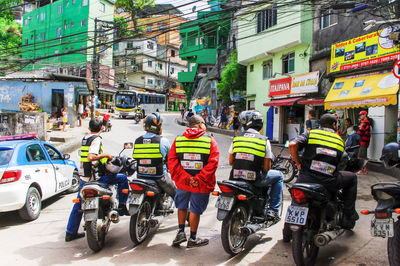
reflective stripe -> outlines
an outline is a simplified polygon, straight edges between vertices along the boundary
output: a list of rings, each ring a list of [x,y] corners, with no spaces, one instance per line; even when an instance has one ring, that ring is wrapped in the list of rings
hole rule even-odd
[[[210,154],[210,149],[196,148],[192,147],[190,148],[176,148],[176,152],[179,153],[197,153],[206,154]]]
[[[81,146],[81,150],[84,151],[89,151],[90,146]]]
[[[101,164],[106,164],[108,160],[108,158],[104,157],[106,158],[103,158],[99,160]]]
[[[252,154],[257,156],[262,157],[264,158],[265,156],[265,150],[263,151],[259,151],[247,148],[241,147],[237,147],[235,148],[235,146],[233,149],[233,153],[241,152],[244,153]]]
[[[209,137],[200,136],[199,138],[193,139],[189,139],[184,136],[179,136],[176,138],[176,142],[181,141],[187,141],[204,142],[211,143],[211,138]]]
[[[176,147],[186,147],[191,146],[198,147],[209,148],[211,147],[211,143],[198,142],[190,141],[179,141],[177,142],[176,143]]]
[[[308,144],[312,144],[321,145],[333,148],[338,150],[342,152],[344,151],[344,147],[340,145],[338,145],[334,143],[319,139],[313,139],[309,138],[308,143]]]
[[[159,149],[135,149],[133,154],[146,153],[160,153]]]
[[[343,147],[344,147],[343,141],[342,140],[338,134],[322,130],[312,130],[311,132],[310,130],[309,138],[313,138],[318,139],[330,141],[335,143]]]
[[[233,144],[233,148],[242,147],[250,148],[265,152],[266,147],[265,145],[263,146],[259,144],[244,142],[234,142]]]
[[[88,162],[90,161],[86,158],[81,158],[81,160],[79,161],[84,162]]]
[[[87,157],[89,153],[87,152],[81,152],[81,157]]]
[[[148,144],[135,144],[134,147],[135,149],[140,148],[159,148],[160,146],[160,144],[158,143],[150,143]]]
[[[265,146],[267,142],[266,140],[255,138],[246,137],[242,136],[236,136],[238,137],[234,137],[233,142],[238,141],[242,141],[251,142],[263,145]]]
[[[134,158],[162,158],[162,154],[161,153],[155,154],[135,154],[135,153],[131,156]]]

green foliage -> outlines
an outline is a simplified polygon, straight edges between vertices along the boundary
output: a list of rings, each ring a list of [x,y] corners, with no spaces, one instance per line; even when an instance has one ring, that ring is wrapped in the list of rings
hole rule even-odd
[[[120,17],[115,17],[113,21],[119,24],[119,32],[118,36],[119,38],[123,38],[130,37],[134,35],[129,29],[129,25],[125,19],[126,18]]]
[[[134,27],[134,31],[141,31],[138,27],[137,21],[139,17],[138,16],[141,11],[143,11],[146,6],[155,6],[154,0],[117,0],[115,4],[116,8],[121,8],[125,9],[125,11],[130,13],[131,17]]]
[[[232,105],[231,96],[234,90],[245,91],[246,89],[246,66],[240,65],[237,61],[237,49],[231,53],[229,58],[227,61],[228,63],[223,70],[221,76],[221,81],[217,83],[218,95],[222,100],[223,103],[227,105]]]

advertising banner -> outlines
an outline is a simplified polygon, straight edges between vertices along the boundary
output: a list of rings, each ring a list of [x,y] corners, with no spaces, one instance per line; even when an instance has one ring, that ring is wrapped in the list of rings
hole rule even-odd
[[[313,72],[300,75],[296,75],[292,77],[291,88],[291,94],[296,94],[313,93],[318,92],[319,71],[315,71],[317,72]]]
[[[274,80],[270,80],[269,85],[269,97],[288,95],[289,95],[291,90],[291,77],[287,77],[287,78],[278,79]]]
[[[331,48],[331,59],[330,72],[337,72],[345,70],[353,69],[386,62],[397,59],[400,54],[399,49],[399,45],[396,45],[393,41],[388,39],[389,34],[393,29],[389,27],[382,30],[361,36],[339,43],[333,44]]]

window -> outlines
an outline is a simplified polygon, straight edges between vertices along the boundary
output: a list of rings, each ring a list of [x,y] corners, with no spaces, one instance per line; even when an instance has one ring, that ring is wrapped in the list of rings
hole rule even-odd
[[[148,24],[150,25],[147,25],[147,32],[151,32],[152,30],[152,24]]]
[[[40,15],[40,19],[42,22],[45,18],[45,14],[43,11]]]
[[[119,65],[119,60],[114,60],[114,66],[118,67]]]
[[[131,65],[136,65],[136,59],[134,58],[132,59],[131,59],[130,63],[131,61]]]
[[[293,52],[282,56],[282,73],[290,73],[295,71],[295,53]]]
[[[148,60],[148,67],[152,67],[152,61],[150,60]]]
[[[39,18],[39,14],[37,14],[36,17],[37,21]]]
[[[170,72],[172,75],[175,71],[174,67],[171,67]]]
[[[28,22],[28,20],[26,18],[24,21],[24,26],[27,26]]]
[[[261,11],[261,12],[257,14],[257,33],[261,32],[277,24],[277,7],[278,6],[274,5],[272,7]]]
[[[35,144],[28,146],[26,150],[26,155],[27,159],[29,162],[46,161],[46,159],[43,151],[40,146],[41,145]]]
[[[164,22],[160,22],[158,25],[158,29],[161,30],[166,29],[167,28],[167,24]]]
[[[32,33],[31,38],[32,41],[34,39],[34,35]]]
[[[73,50],[74,52],[74,47],[72,45],[70,48],[71,53]]]
[[[119,50],[119,43],[115,43],[113,46],[113,50]]]
[[[58,6],[58,14],[62,14],[62,6],[60,6],[62,5]]]
[[[25,39],[24,41],[24,45],[28,45],[28,39]]]
[[[82,0],[82,6],[87,6],[88,4],[88,0]]]
[[[157,63],[157,65],[158,69],[162,70],[162,65],[163,67],[162,63]]]
[[[56,50],[55,53],[56,57],[55,55],[55,60],[58,60],[59,58],[58,53],[59,55],[59,50]]]
[[[57,30],[57,36],[58,38],[62,37],[62,31],[61,27],[58,27]]]
[[[67,8],[69,5],[69,1],[67,1],[66,4]]]
[[[127,48],[129,48],[129,49],[133,48],[133,41],[128,41],[127,44]]]
[[[171,57],[175,57],[175,50],[171,50]]]
[[[153,50],[154,48],[154,43],[150,41],[147,41],[147,47],[148,49]]]
[[[63,156],[56,150],[52,147],[48,145],[44,145],[46,150],[49,155],[51,160],[62,160],[63,158]]]
[[[254,65],[252,65],[254,64],[250,65],[249,70],[250,72],[254,72]]]
[[[73,28],[74,26],[74,22],[71,22],[70,28]]]
[[[99,11],[103,12],[104,14],[105,10],[105,4],[100,2],[99,5]]]
[[[323,12],[322,11],[321,16],[320,29],[323,29],[333,25],[337,23],[337,16],[336,16],[334,11],[332,10],[327,10]]]
[[[13,153],[13,149],[11,148],[7,148],[0,150],[0,166],[7,165],[11,159]]]
[[[68,24],[65,24],[64,27],[65,30],[68,29]]]
[[[147,83],[151,85],[153,84],[153,80],[151,79],[147,79]]]
[[[84,45],[82,45],[80,49],[81,49],[80,53],[82,54],[86,54],[86,46]]]
[[[73,6],[76,2],[76,0],[72,0],[72,1]]]
[[[264,61],[262,65],[263,69],[263,73],[262,75],[263,79],[270,79],[272,76],[273,75],[272,70],[272,60],[267,60],[269,61]]]
[[[81,24],[82,27],[85,27],[86,25],[86,19],[82,19]]]
[[[66,47],[64,51],[64,53],[68,53],[68,47]]]
[[[41,41],[44,41],[45,39],[45,33],[41,33]]]

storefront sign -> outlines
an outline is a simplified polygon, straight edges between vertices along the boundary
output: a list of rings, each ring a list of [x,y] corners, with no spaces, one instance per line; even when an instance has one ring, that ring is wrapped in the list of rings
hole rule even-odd
[[[287,77],[287,78],[272,80],[269,83],[269,97],[280,96],[285,95],[289,95],[291,90],[291,77]]]
[[[382,30],[361,36],[339,43],[333,44],[331,48],[331,60],[330,71],[335,72],[352,69],[382,63],[393,60],[398,59],[399,55],[399,46],[394,43],[393,41],[388,39],[389,33],[393,30],[389,27]]]
[[[300,75],[296,75],[292,77],[291,88],[291,94],[298,94],[311,93],[318,92],[319,71],[315,71],[317,72],[313,72]]]
[[[173,98],[186,99],[186,95],[182,95],[171,93],[169,93],[169,98]]]

